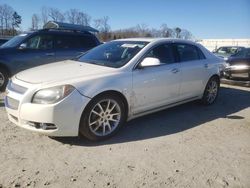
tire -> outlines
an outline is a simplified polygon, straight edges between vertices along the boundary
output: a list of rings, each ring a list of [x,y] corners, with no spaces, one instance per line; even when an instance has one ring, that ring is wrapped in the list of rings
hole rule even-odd
[[[90,140],[94,141],[98,141],[106,139],[113,136],[115,134],[116,134],[121,127],[125,122],[126,121],[126,117],[125,106],[120,97],[115,95],[109,95],[105,94],[92,99],[85,109],[83,113],[81,118],[79,130],[80,134]]]
[[[201,102],[205,105],[209,105],[213,104],[216,100],[217,99],[220,85],[220,82],[218,78],[216,77],[211,77],[208,82],[204,91],[203,98],[202,96]]]
[[[9,79],[7,71],[5,69],[1,68],[0,69],[0,91],[4,91],[6,87],[8,82],[8,77]]]

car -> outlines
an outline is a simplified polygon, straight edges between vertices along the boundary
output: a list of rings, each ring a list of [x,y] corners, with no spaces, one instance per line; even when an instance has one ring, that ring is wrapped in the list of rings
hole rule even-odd
[[[0,46],[6,42],[9,40],[5,38],[0,38]]]
[[[226,60],[231,56],[245,49],[245,47],[241,46],[222,46],[212,52],[215,54],[215,55]]]
[[[27,70],[17,74],[10,81],[7,87],[5,100],[5,104],[9,120],[19,126],[29,130],[51,136],[75,136],[82,135],[91,140],[101,140],[106,139],[114,135],[126,121],[154,112],[191,101],[195,100],[199,100],[208,105],[214,103],[218,94],[220,83],[220,75],[224,65],[224,61],[214,55],[201,45],[190,41],[175,39],[134,38],[136,39],[121,39],[105,43],[89,51],[77,60],[69,60],[50,64]]]
[[[227,65],[225,69],[224,69],[222,81],[224,83],[240,85],[250,86],[250,48],[245,48],[245,49],[239,52],[232,56],[226,61]]]
[[[71,24],[56,22],[48,22],[43,29],[37,31],[25,33],[14,37],[0,47],[0,90],[3,91],[7,84],[8,78],[17,73],[23,70],[37,66],[67,59],[71,59],[92,48],[100,44],[100,42],[92,32],[98,32],[94,28],[75,25]]]

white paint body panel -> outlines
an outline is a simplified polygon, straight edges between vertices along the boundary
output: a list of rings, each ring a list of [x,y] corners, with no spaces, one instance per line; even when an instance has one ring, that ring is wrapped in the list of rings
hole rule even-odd
[[[130,41],[147,41],[150,43],[144,48],[124,66],[120,68],[112,68],[101,66],[88,64],[70,60],[42,66],[21,72],[12,78],[12,82],[28,89],[24,94],[19,94],[9,90],[7,96],[19,101],[19,106],[16,111],[6,106],[6,108],[10,121],[24,128],[52,136],[77,136],[78,133],[81,116],[86,106],[92,98],[101,93],[107,91],[115,91],[121,93],[127,101],[128,105],[128,120],[156,111],[196,99],[201,98],[207,82],[211,76],[220,74],[220,67],[223,62],[199,44],[187,41],[172,39],[123,39]],[[180,62],[171,64],[141,69],[135,68],[147,51],[157,45],[165,43],[173,43],[178,42],[192,44],[200,48],[206,57],[206,59],[197,61],[181,63]],[[33,95],[40,89],[63,85],[70,84],[76,88],[73,93],[57,103],[48,105],[35,104],[31,103]],[[51,123],[57,126],[57,130],[45,130],[37,129],[28,125],[27,121],[46,123]],[[178,73],[173,73],[173,69],[178,69]],[[12,116],[16,117],[18,121],[12,118]]]

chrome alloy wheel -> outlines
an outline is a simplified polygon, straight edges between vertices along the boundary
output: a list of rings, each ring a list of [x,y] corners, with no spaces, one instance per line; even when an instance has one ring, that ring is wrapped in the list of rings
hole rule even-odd
[[[5,78],[3,74],[0,72],[0,87],[2,87],[3,86],[5,82]]]
[[[209,104],[213,103],[217,96],[218,90],[218,82],[217,84],[216,80],[211,80],[209,84],[208,83],[207,92],[207,101]]]
[[[119,124],[121,119],[121,109],[119,105],[115,100],[109,99],[104,99],[106,100],[102,100],[95,105],[91,111],[89,117],[89,127],[92,133],[96,135],[97,136],[105,136],[111,134],[116,128]]]

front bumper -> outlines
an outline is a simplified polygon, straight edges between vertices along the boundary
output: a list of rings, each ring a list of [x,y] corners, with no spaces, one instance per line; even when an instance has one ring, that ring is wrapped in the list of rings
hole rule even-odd
[[[241,86],[245,86],[250,87],[250,81],[235,80],[223,78],[221,79],[221,83],[235,85]]]
[[[223,75],[221,80],[223,84],[224,83],[237,85],[241,85],[250,86],[250,68],[248,67],[243,68],[235,66],[230,66],[223,71]]]
[[[5,105],[9,120],[13,123],[23,128],[50,136],[78,136],[79,130],[79,126],[82,113],[84,109],[90,100],[90,99],[86,97],[81,95],[76,89],[68,96],[62,100],[57,103],[53,104],[35,104],[30,102],[35,91],[32,87],[27,89],[27,90],[24,94],[20,94],[7,88],[7,94],[5,98]],[[43,126],[35,126],[33,125],[53,125],[51,129],[47,129]],[[15,103],[11,102],[8,101],[15,101]]]

